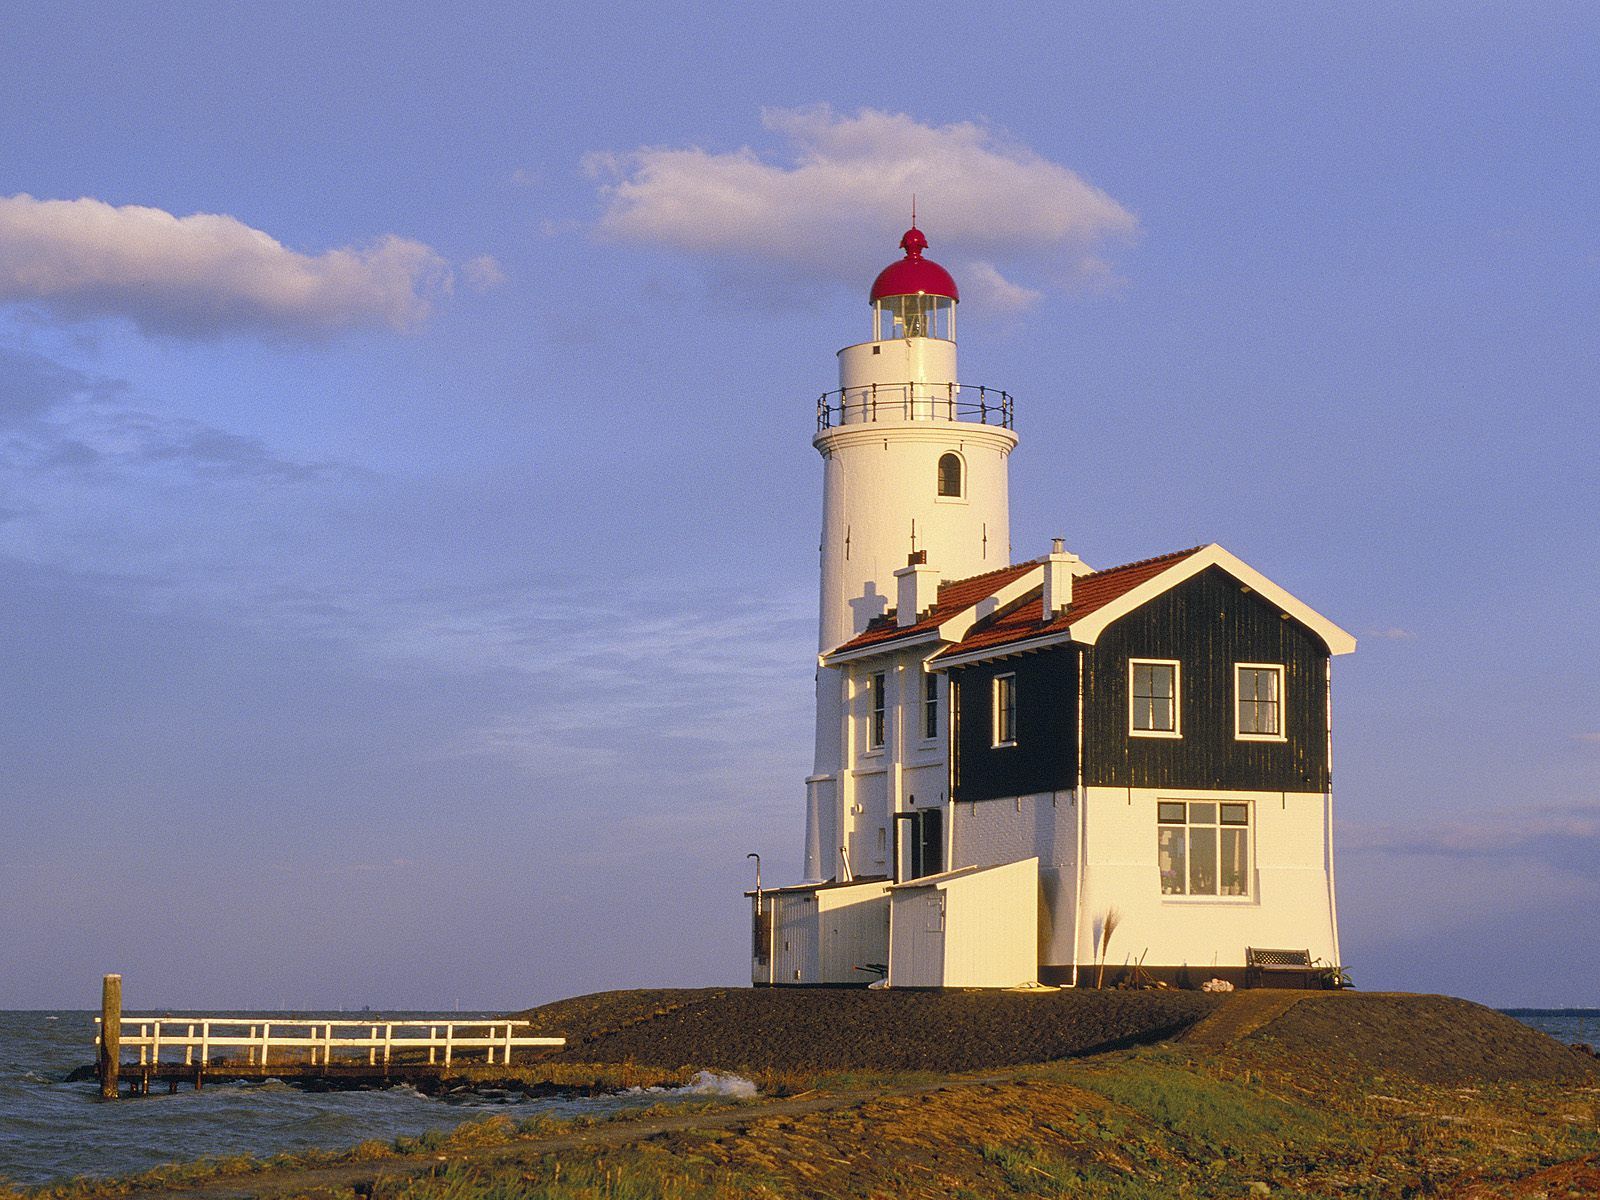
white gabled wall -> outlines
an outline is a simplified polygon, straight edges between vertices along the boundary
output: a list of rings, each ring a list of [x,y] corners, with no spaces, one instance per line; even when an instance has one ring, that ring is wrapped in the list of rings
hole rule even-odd
[[[1077,934],[1077,956],[1080,966],[1094,961],[1094,932],[1105,913],[1115,906],[1120,918],[1107,955],[1108,966],[1118,967],[1145,954],[1146,965],[1189,966],[1202,981],[1207,967],[1243,967],[1246,946],[1309,950],[1312,958],[1332,962],[1337,953],[1326,865],[1325,820],[1327,797],[1321,793],[1300,793],[1088,788],[1085,812],[1083,901]],[[1161,893],[1158,859],[1156,808],[1158,799],[1245,801],[1251,805],[1251,895],[1246,898],[1167,897]]]

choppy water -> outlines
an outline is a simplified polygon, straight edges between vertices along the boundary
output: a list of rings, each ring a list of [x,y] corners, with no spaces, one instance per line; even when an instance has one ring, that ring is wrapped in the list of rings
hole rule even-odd
[[[50,1183],[79,1175],[103,1176],[141,1171],[163,1163],[216,1154],[252,1153],[263,1155],[297,1150],[346,1147],[369,1138],[387,1139],[447,1128],[497,1110],[521,1117],[545,1111],[557,1116],[601,1112],[662,1101],[661,1092],[558,1099],[478,1095],[429,1098],[406,1086],[370,1091],[310,1093],[276,1082],[217,1085],[113,1103],[99,1103],[96,1082],[64,1083],[65,1074],[94,1060],[95,1012],[0,1011],[0,1179],[20,1184]],[[281,1013],[271,1017],[307,1019],[314,1014]]]

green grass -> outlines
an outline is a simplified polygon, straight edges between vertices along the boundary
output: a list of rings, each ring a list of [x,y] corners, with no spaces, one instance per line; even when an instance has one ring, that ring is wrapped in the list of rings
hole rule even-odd
[[[543,1156],[537,1163],[499,1166],[446,1166],[425,1175],[402,1178],[380,1177],[375,1183],[369,1200],[731,1200],[776,1195],[761,1182],[746,1173],[714,1169],[683,1161],[650,1161],[631,1156],[590,1162],[565,1162],[554,1156]]]
[[[1077,1085],[1126,1107],[1183,1138],[1193,1149],[1214,1151],[1219,1155],[1256,1151],[1289,1143],[1313,1147],[1334,1135],[1329,1113],[1284,1100],[1256,1085],[1215,1077],[1188,1065],[1151,1055],[1140,1061],[1129,1061],[1112,1070],[1085,1072],[1075,1080]]]

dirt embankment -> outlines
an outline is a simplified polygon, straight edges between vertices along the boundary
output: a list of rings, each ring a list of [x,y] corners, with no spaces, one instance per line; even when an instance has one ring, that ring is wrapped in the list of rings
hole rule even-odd
[[[630,1062],[663,1067],[700,1066],[739,1070],[822,1072],[847,1071],[965,1071],[1047,1061],[1174,1036],[1211,1011],[1217,999],[1195,992],[1060,991],[1047,993],[870,991],[863,989],[696,989],[611,992],[561,1001],[522,1013],[541,1030],[569,1038],[560,1060],[600,1063]]]
[[[1240,1041],[1238,1050],[1289,1060],[1310,1069],[1355,1070],[1368,1074],[1405,1076],[1425,1083],[1458,1084],[1504,1081],[1565,1081],[1600,1084],[1600,1063],[1502,1013],[1462,999],[1436,995],[1344,992],[1312,995]]]
[[[1240,993],[1227,999],[1191,992],[1060,991],[1048,993],[867,991],[859,989],[659,989],[602,993],[560,1001],[523,1013],[542,1032],[564,1035],[570,1044],[554,1061],[782,1072],[895,1071],[957,1072],[989,1069],[1075,1057],[1105,1049],[1173,1038],[1215,1012],[1207,1026],[1228,1025],[1231,1008],[1246,1008],[1272,994]],[[1198,1057],[1235,1053],[1305,1071],[1331,1070],[1374,1075],[1398,1075],[1440,1084],[1488,1081],[1600,1081],[1600,1064],[1501,1013],[1467,1001],[1443,996],[1343,992],[1275,995],[1298,1001],[1273,1014],[1263,1028],[1246,1021],[1224,1038],[1184,1042]]]

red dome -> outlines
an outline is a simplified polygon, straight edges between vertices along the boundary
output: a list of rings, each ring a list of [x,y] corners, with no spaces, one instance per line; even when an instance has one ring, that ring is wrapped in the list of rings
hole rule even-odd
[[[879,274],[873,284],[869,300],[874,303],[883,298],[893,296],[924,294],[943,296],[959,302],[959,293],[954,279],[944,268],[921,256],[928,243],[923,233],[914,226],[902,238],[900,244],[906,252],[905,258],[890,265]]]

